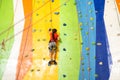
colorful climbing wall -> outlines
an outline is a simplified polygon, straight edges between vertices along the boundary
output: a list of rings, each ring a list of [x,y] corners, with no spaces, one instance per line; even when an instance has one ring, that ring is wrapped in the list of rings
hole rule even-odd
[[[103,15],[104,17],[104,12],[105,0],[99,0],[101,1],[95,0],[28,0],[14,0],[0,0],[0,80],[108,80],[110,76],[110,65],[109,61],[112,59],[109,56],[110,52],[109,47],[109,41],[107,37],[105,25]],[[49,66],[48,65],[49,59],[50,61],[48,48],[49,36],[49,29],[51,28],[56,28],[60,38],[58,45],[58,49],[57,53],[56,60],[58,64]],[[23,15],[24,16],[20,17],[19,16],[19,15]],[[8,4],[7,8],[6,4]],[[9,8],[9,10],[6,9]]]

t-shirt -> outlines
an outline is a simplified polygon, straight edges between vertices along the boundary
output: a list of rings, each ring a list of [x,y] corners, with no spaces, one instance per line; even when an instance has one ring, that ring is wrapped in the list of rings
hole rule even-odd
[[[54,37],[53,39],[52,33],[51,31],[50,36],[50,41],[54,41],[57,42],[58,36],[58,34],[56,33],[54,33]]]

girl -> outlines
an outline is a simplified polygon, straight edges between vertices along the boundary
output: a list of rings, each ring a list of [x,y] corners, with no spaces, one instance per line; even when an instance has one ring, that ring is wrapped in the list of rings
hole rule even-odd
[[[57,47],[58,37],[57,30],[56,29],[52,29],[52,32],[50,28],[49,32],[50,30],[50,36],[49,47],[48,48],[50,53],[49,56],[50,54],[50,59],[52,59],[48,62],[48,66],[49,64],[50,66],[53,61],[56,66],[57,64],[56,59]]]

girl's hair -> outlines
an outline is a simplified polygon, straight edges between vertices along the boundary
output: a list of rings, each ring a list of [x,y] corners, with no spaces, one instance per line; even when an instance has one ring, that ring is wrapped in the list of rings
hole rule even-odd
[[[55,32],[56,34],[57,30],[58,29],[52,29],[52,36],[53,40],[55,40],[54,35]]]

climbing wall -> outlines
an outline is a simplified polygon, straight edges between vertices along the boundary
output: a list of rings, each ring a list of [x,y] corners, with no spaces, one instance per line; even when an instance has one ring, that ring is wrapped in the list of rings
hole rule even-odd
[[[105,4],[105,0],[99,0],[101,1],[95,0],[28,0],[14,0],[0,0],[0,80],[109,80],[111,68],[111,56],[109,42],[110,40],[109,31],[107,27],[109,22],[105,23],[104,15]],[[58,45],[58,49],[57,53],[56,60],[58,64],[49,66],[48,65],[49,60],[50,60],[48,48],[49,36],[49,29],[56,28],[60,38]],[[6,3],[8,5],[6,8]],[[115,78],[112,77],[111,80]],[[119,7],[118,10],[119,12]],[[107,33],[106,31],[107,28]]]
[[[1,0],[0,1],[0,80],[1,80],[2,77],[5,70],[5,67],[7,63],[8,59],[9,58],[11,49],[13,44],[14,38],[13,22],[14,17],[13,12],[13,5],[12,0],[7,0],[9,1],[3,0],[5,1]],[[8,5],[7,7],[5,6]],[[9,16],[8,14],[9,12]]]
[[[81,0],[76,0],[78,13],[79,22],[79,26],[81,31],[82,37],[82,41],[81,46],[82,44],[82,50],[81,55],[82,53],[81,60],[81,64],[79,78],[81,80],[95,80],[95,58],[96,60],[95,52],[96,46],[95,48],[96,40],[96,21],[95,12],[94,5],[92,0],[91,1],[89,0],[79,1]],[[86,9],[83,9],[84,8]]]

